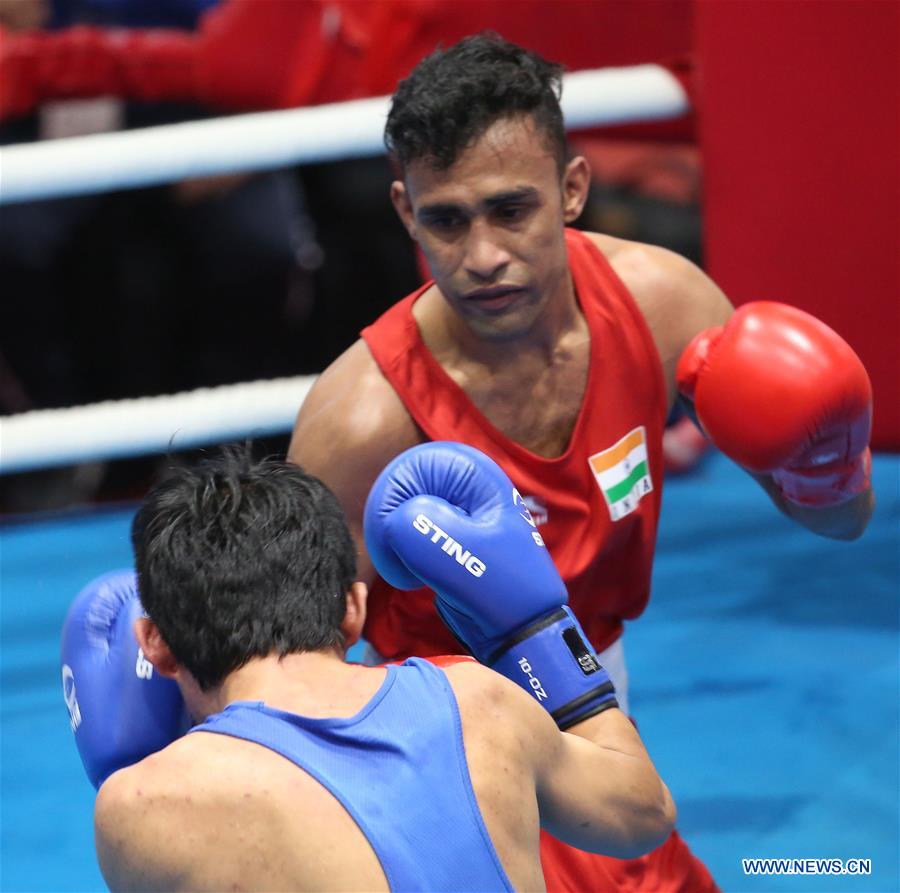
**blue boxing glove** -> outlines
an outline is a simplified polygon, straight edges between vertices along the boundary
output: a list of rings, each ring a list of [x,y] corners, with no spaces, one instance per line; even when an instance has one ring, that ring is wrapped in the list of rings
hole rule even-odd
[[[367,550],[379,574],[394,587],[410,591],[425,584],[436,592],[436,608],[450,629],[481,663],[493,668],[532,694],[564,729],[617,704],[612,683],[567,604],[567,591],[520,494],[495,462],[474,448],[451,442],[434,442],[411,448],[392,461],[376,479],[363,513]]]
[[[135,574],[131,571],[114,571],[95,579],[81,591],[68,612],[63,628],[61,654],[63,691],[78,750],[90,781],[97,789],[113,771],[130,765],[163,748],[186,732],[190,724],[181,694],[175,682],[158,675],[142,653],[133,631],[134,622],[144,614],[137,592]]]

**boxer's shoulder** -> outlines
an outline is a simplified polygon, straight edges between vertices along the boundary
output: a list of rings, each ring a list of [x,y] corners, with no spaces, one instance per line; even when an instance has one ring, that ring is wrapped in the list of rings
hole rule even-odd
[[[365,342],[360,338],[320,374],[301,407],[297,421],[297,428],[308,434],[312,430],[339,431],[354,440],[365,441],[372,435],[405,437],[414,443],[419,440],[411,436],[417,430],[402,402],[378,366]]]
[[[478,729],[487,736],[491,750],[495,751],[502,738],[509,738],[508,742],[532,767],[536,760],[546,758],[546,749],[555,745],[558,730],[548,713],[538,705],[537,701],[504,676],[472,660],[459,662],[443,668],[456,698],[466,735],[467,753],[472,742],[479,738]],[[528,741],[528,748],[522,749],[523,741]]]
[[[603,234],[586,233],[595,246],[603,253],[616,273],[629,290],[643,312],[658,311],[663,308],[680,313],[686,311],[705,320],[705,325],[721,324],[730,315],[731,306],[721,289],[694,263],[673,251],[659,246],[611,237]]]
[[[285,776],[292,779],[295,769],[278,754],[248,740],[204,731],[184,736],[162,750],[110,776],[100,789],[95,808],[95,821],[114,830],[122,828],[124,821],[147,829],[157,815],[165,815],[173,823],[198,819],[209,822],[233,805],[239,804],[243,810],[267,810],[274,802],[269,792],[282,789]]]
[[[334,475],[327,473],[334,461],[341,462],[346,472],[357,469],[370,483],[387,461],[398,453],[422,441],[423,437],[398,396],[378,367],[365,342],[360,339],[340,356],[319,376],[299,411],[289,452],[290,458],[323,479],[334,489]],[[370,480],[367,469],[372,469]]]
[[[659,352],[670,393],[674,398],[674,370],[681,353],[697,332],[724,323],[732,313],[733,308],[725,294],[702,270],[689,260],[665,248],[594,233],[586,233],[592,242],[604,255],[633,298],[645,320]]]
[[[101,786],[94,807],[95,841],[99,863],[104,876],[111,889],[177,889],[181,878],[192,862],[191,852],[184,845],[182,806],[191,802],[192,777],[176,776],[171,770],[170,760],[163,751],[114,773]]]
[[[138,762],[114,772],[102,785],[98,794],[96,809],[97,815],[135,808],[140,812],[149,805],[162,800],[181,800],[196,786],[210,766],[210,758],[215,759],[215,747],[210,748],[204,740],[213,736],[186,735],[180,738],[161,750],[151,754]]]
[[[112,775],[100,789],[95,807],[95,836],[102,873],[113,889],[192,889],[210,886],[209,879],[236,869],[233,855],[243,847],[253,852],[267,852],[271,829],[283,829],[286,791],[292,783],[302,784],[308,779],[278,755],[254,743],[215,734],[199,733],[186,736],[158,753]],[[310,790],[302,791],[308,801]]]

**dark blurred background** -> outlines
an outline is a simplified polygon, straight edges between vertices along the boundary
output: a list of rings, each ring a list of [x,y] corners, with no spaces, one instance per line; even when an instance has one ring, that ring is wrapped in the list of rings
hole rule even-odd
[[[413,247],[387,199],[392,173],[384,157],[260,173],[212,177],[150,188],[2,206],[0,210],[0,273],[8,299],[0,304],[0,413],[165,393],[276,376],[317,373],[355,340],[359,330],[423,280]],[[250,108],[269,108],[387,92],[421,55],[470,31],[512,24],[511,38],[562,54],[562,61],[577,68],[677,58],[689,50],[690,4],[682,1],[655,4],[656,26],[636,42],[583,39],[588,3],[560,3],[575,17],[548,41],[540,4],[397,3],[393,4],[188,0],[3,0],[0,15],[6,29],[0,54],[7,94],[0,106],[0,140],[9,143],[184,121]],[[664,133],[577,134],[571,150],[588,155],[596,175],[590,201],[579,226],[663,245],[701,262],[698,151],[690,141],[690,126],[683,122]],[[148,459],[0,477],[0,512],[34,511],[94,499],[119,499],[139,494],[157,461]],[[286,87],[292,69],[305,70],[314,28],[327,60],[319,81],[308,80],[299,93]],[[220,70],[225,53],[245,84],[217,83],[203,73]],[[599,4],[623,26],[636,17],[620,3]],[[159,74],[160,65],[190,67],[190,76]],[[130,34],[129,61],[119,58],[122,28]],[[278,42],[274,34],[294,27],[295,40]],[[162,57],[158,46],[168,40],[173,47]],[[344,64],[340,78],[326,69]]]
[[[575,132],[571,150],[588,156],[595,177],[580,227],[665,246],[706,267],[736,303],[764,297],[795,303],[837,328],[861,354],[876,385],[875,447],[900,447],[900,403],[896,343],[900,322],[898,138],[900,101],[896,60],[898,5],[873,2],[723,3],[687,0],[382,0],[0,0],[0,142],[7,144],[388,94],[422,56],[469,33],[491,28],[575,70],[655,62],[678,76],[698,111],[673,121]],[[392,172],[384,157],[257,173],[208,177],[156,187],[0,206],[0,415],[280,376],[317,373],[355,340],[360,329],[421,282],[422,268],[388,201]],[[144,459],[0,476],[0,514],[140,495],[158,460]],[[687,468],[703,448],[685,426]]]

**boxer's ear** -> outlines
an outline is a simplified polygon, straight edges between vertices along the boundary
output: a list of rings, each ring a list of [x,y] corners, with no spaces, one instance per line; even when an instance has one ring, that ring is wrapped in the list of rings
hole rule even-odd
[[[402,180],[395,180],[391,186],[390,194],[392,203],[397,213],[412,239],[416,241],[417,235],[415,221],[415,216],[409,194],[405,184]]]
[[[353,645],[360,640],[366,617],[366,612],[368,592],[366,585],[361,582],[354,582],[346,594],[346,612],[340,628],[345,640],[345,647],[349,649]]]
[[[568,162],[562,176],[562,190],[563,218],[566,223],[571,223],[579,217],[587,200],[591,181],[591,174],[589,164],[583,156],[577,156]]]
[[[138,644],[146,659],[160,675],[169,678],[174,678],[179,668],[178,663],[154,622],[147,617],[139,617],[134,624],[134,631]]]

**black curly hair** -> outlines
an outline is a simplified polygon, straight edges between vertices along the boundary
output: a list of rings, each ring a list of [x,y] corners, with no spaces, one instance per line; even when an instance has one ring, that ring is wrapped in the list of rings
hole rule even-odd
[[[132,534],[141,603],[177,659],[192,673],[204,691],[221,683],[227,675],[256,657],[319,650],[344,643],[340,627],[346,609],[346,593],[355,578],[355,547],[337,500],[324,484],[295,465],[274,459],[254,461],[248,449],[233,447],[192,467],[176,468],[146,496],[133,521]]]
[[[560,103],[562,67],[504,39],[492,31],[465,38],[448,49],[438,49],[420,62],[407,78],[400,82],[393,96],[385,131],[385,144],[390,154],[404,171],[412,161],[424,159],[437,170],[447,170],[495,121],[528,115],[545,136],[561,170],[566,161],[566,140]]]

